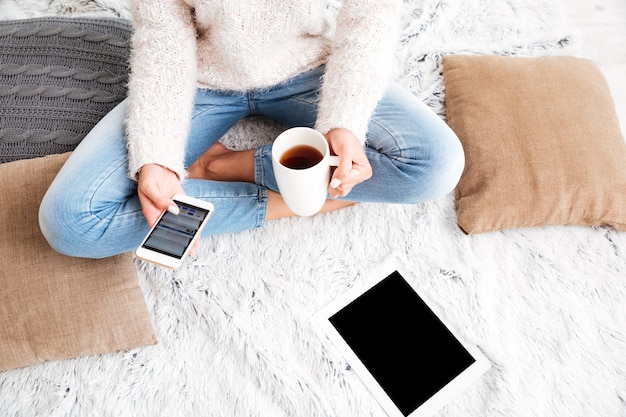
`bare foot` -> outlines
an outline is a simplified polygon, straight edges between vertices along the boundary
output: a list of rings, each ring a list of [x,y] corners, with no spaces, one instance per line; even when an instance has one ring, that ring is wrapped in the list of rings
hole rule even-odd
[[[297,216],[288,207],[280,194],[273,191],[269,191],[268,196],[268,203],[267,207],[266,220],[273,220],[285,217],[290,217]],[[337,210],[355,204],[355,202],[343,200],[327,199],[319,213],[325,213]]]
[[[233,181],[254,182],[254,149],[241,151],[235,151],[227,148],[219,142],[216,142],[199,158],[188,168],[189,178],[214,180],[219,181]]]

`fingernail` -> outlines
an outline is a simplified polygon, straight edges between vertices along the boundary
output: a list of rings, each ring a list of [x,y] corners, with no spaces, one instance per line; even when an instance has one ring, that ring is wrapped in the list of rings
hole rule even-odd
[[[180,211],[177,205],[171,204],[169,206],[167,210],[171,213],[175,215],[178,215]]]
[[[337,188],[340,184],[341,186],[341,180],[337,179],[338,178],[333,178],[331,182],[330,183],[331,188]]]

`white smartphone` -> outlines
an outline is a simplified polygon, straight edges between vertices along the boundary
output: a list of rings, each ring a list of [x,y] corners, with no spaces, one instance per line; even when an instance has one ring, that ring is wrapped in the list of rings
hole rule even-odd
[[[175,269],[180,267],[214,211],[214,204],[184,195],[174,195],[173,200],[178,207],[179,213],[175,214],[167,210],[163,212],[146,237],[136,251],[137,258],[170,268]]]

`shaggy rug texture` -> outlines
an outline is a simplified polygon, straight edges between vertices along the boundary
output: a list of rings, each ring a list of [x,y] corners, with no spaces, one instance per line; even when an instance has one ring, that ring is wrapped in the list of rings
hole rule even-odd
[[[330,214],[276,221],[259,230],[204,239],[199,254],[175,273],[137,261],[140,282],[158,338],[158,345],[128,351],[52,362],[0,373],[0,416],[272,416],[381,416],[383,412],[332,345],[315,331],[311,317],[322,306],[353,285],[362,285],[367,272],[391,254],[403,259],[415,273],[413,283],[467,341],[478,346],[494,364],[488,372],[439,412],[438,416],[626,416],[626,234],[603,228],[577,227],[545,227],[467,236],[458,229],[452,194],[438,200],[418,205],[361,204]],[[444,118],[441,54],[458,53],[538,56],[561,53],[572,40],[567,31],[559,29],[558,9],[549,0],[406,0],[402,41],[397,52],[396,78]],[[129,16],[123,0],[1,0],[0,15],[3,19],[56,15]],[[238,124],[224,138],[225,143],[244,147],[272,139],[282,127],[258,117]]]

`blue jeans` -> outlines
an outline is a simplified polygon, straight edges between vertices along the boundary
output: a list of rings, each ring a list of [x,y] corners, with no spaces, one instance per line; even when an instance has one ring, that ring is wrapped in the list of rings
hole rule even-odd
[[[72,256],[99,258],[134,250],[149,230],[137,196],[137,184],[127,177],[127,154],[124,122],[127,108],[127,101],[121,103],[100,121],[74,151],[51,185],[41,204],[39,215],[41,230],[52,247],[59,252]],[[373,172],[372,178],[354,187],[346,199],[361,202],[418,203],[449,193],[456,186],[464,166],[464,154],[458,138],[439,117],[411,94],[399,86],[391,84],[375,110],[368,127],[366,150]],[[267,90],[243,93],[221,92],[201,89],[197,91],[185,162],[189,166],[243,117],[254,114],[270,117],[287,126],[315,126],[318,96],[323,66],[305,73]],[[233,232],[261,227],[265,223],[268,189],[278,191],[272,168],[270,144],[255,150],[255,183],[223,182],[194,179],[184,179],[182,186],[188,195],[207,200],[215,204],[215,212],[204,231],[204,235]]]

